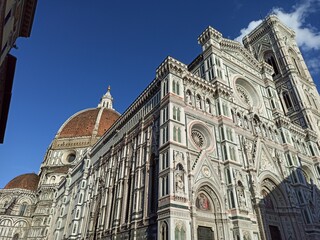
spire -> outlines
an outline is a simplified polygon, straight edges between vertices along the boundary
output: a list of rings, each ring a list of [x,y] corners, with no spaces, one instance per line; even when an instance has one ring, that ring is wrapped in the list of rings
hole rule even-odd
[[[112,106],[113,100],[113,99],[110,92],[111,88],[109,84],[106,94],[101,98],[99,105],[98,103],[98,107],[103,108],[113,109],[113,104]]]

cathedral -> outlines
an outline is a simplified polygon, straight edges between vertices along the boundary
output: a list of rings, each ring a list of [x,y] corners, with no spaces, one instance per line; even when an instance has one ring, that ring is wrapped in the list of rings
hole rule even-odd
[[[243,39],[243,44],[224,38],[221,33],[211,27],[204,30],[197,39],[203,50],[188,65],[168,56],[156,70],[155,77],[122,115],[113,108],[113,99],[109,87],[97,107],[83,110],[68,118],[57,132],[45,155],[38,174],[23,174],[10,181],[0,192],[0,239],[7,240],[27,239],[32,240],[92,239],[214,240],[320,240],[320,108],[318,92],[295,40],[295,33],[279,21],[276,16],[270,15]]]

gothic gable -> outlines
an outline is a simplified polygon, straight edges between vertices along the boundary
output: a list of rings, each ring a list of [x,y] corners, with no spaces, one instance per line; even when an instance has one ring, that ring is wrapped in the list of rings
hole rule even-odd
[[[237,42],[226,39],[223,39],[225,40],[221,43],[221,47],[223,55],[229,60],[238,65],[250,71],[256,70],[255,71],[259,73],[261,69],[260,64],[251,53],[240,44]]]
[[[279,168],[274,160],[274,159],[271,154],[269,149],[266,147],[264,143],[260,141],[258,144],[257,149],[257,153],[255,156],[255,163],[258,175],[258,176],[267,171],[278,176],[281,176],[281,172],[280,172]]]
[[[198,163],[192,172],[194,173],[194,175],[195,183],[201,180],[205,180],[205,179],[209,181],[213,181],[213,184],[217,186],[218,185],[220,184],[220,179],[216,170],[209,159],[210,159],[208,155],[204,152],[199,156]]]

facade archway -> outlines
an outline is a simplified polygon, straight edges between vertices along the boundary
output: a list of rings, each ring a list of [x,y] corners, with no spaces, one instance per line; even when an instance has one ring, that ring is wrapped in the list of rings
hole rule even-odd
[[[222,239],[226,239],[224,231],[223,216],[221,203],[218,196],[214,190],[208,185],[205,185],[200,187],[195,196],[194,203],[195,201],[196,210],[195,233],[194,239],[203,240]]]
[[[260,191],[262,198],[259,204],[260,211],[262,220],[260,228],[264,230],[264,234],[266,235],[266,239],[277,240],[281,240],[288,239],[294,236],[295,238],[296,226],[292,222],[287,220],[295,219],[294,213],[288,212],[284,215],[283,210],[289,208],[289,198],[291,203],[295,197],[293,194],[295,194],[293,189],[288,185],[284,183],[276,184],[272,179],[267,177],[262,181]],[[287,200],[286,195],[288,198]]]

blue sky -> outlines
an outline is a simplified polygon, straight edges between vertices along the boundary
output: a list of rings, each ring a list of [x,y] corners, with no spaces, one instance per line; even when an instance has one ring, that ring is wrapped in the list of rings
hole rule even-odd
[[[70,116],[81,110],[97,106],[100,98],[107,90],[107,86],[111,84],[111,92],[114,98],[114,108],[121,114],[148,84],[154,79],[156,69],[165,57],[169,55],[187,64],[191,62],[201,51],[196,39],[209,24],[222,33],[224,37],[234,39],[247,32],[269,13],[275,13],[294,28],[315,81],[319,85],[320,65],[320,0],[288,1],[279,0],[261,1],[239,1],[235,0],[217,1],[138,1],[115,1],[95,0],[90,2],[82,0],[57,0],[55,1],[38,1],[31,38],[17,40],[18,50],[12,50],[12,54],[18,57],[12,97],[4,144],[0,145],[1,168],[0,173],[0,188],[4,187],[6,183],[19,174],[31,172],[37,173],[46,151],[59,128]]]

